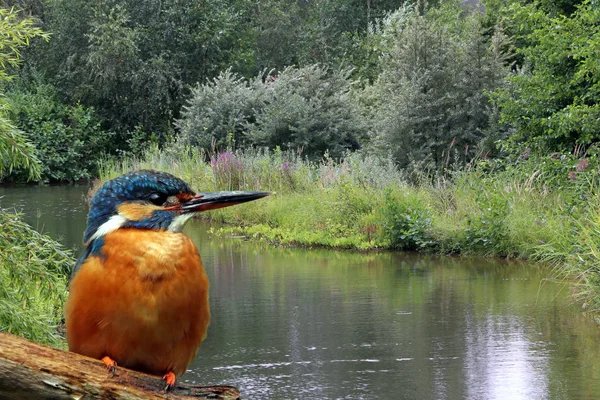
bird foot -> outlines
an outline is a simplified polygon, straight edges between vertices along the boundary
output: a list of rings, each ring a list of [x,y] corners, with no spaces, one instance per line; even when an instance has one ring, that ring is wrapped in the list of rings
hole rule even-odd
[[[176,377],[174,373],[172,372],[168,372],[161,378],[164,379],[166,382],[165,391],[168,391],[174,388],[176,380]]]
[[[105,365],[110,375],[113,375],[115,372],[117,365],[116,361],[107,356],[106,356],[101,359],[101,360]]]

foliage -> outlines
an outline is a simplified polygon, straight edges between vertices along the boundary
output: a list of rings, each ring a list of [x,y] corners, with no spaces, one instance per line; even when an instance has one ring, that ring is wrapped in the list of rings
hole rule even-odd
[[[155,149],[148,152],[143,160],[124,160],[104,165],[102,176],[107,179],[131,169],[152,168],[167,170],[192,182],[193,186],[202,190],[271,190],[277,194],[261,201],[261,207],[248,205],[216,211],[209,217],[238,225],[243,223],[242,231],[247,235],[284,244],[364,249],[381,248],[397,248],[495,256],[536,257],[541,245],[559,245],[561,235],[556,233],[566,231],[583,216],[598,185],[598,178],[593,176],[600,163],[594,152],[589,151],[584,155],[566,154],[562,157],[532,158],[508,165],[485,161],[471,166],[433,184],[407,185],[403,174],[391,161],[360,152],[350,153],[341,160],[325,158],[318,162],[310,162],[293,153],[277,151],[239,150],[213,154],[210,162],[202,162],[205,156],[190,148],[162,151]]]
[[[395,198],[391,191],[387,191],[385,199],[385,205],[382,214],[383,219],[381,223],[384,234],[390,242],[390,246],[395,249],[412,251],[417,250],[429,250],[434,244],[429,232],[431,225],[431,220],[429,216],[429,212],[421,203],[419,197],[407,198]]]
[[[181,142],[200,148],[209,149],[214,146],[221,148],[234,145],[241,146],[249,144],[246,136],[248,127],[255,119],[256,115],[264,106],[264,86],[260,80],[249,82],[227,70],[210,82],[193,88],[190,99],[182,112],[182,117],[176,124],[180,131],[179,138]]]
[[[203,148],[246,145],[265,146],[271,149],[294,150],[304,152],[314,159],[327,153],[334,157],[341,157],[347,149],[357,149],[365,131],[364,123],[359,117],[356,106],[350,94],[350,82],[347,73],[329,71],[323,67],[314,65],[301,68],[290,67],[275,75],[267,75],[263,81],[261,74],[251,83],[227,71],[212,82],[197,87],[193,92],[193,96],[177,124],[181,130],[180,140],[185,144]]]
[[[457,3],[449,2],[438,8],[432,9],[421,15],[411,8],[403,8],[387,18],[381,35],[386,38],[389,48],[382,60],[382,71],[373,88],[365,92],[369,100],[363,101],[373,121],[371,135],[376,146],[385,151],[392,149],[395,158],[401,166],[417,165],[419,169],[428,168],[439,170],[457,161],[464,164],[478,153],[477,147],[484,138],[494,112],[489,106],[486,91],[497,88],[501,83],[504,73],[503,56],[494,45],[494,40],[487,41],[482,34],[481,22],[477,14],[466,14]]]
[[[42,19],[44,29],[54,34],[51,43],[38,45],[30,54],[28,65],[41,71],[49,83],[57,87],[61,101],[70,104],[80,103],[86,107],[93,107],[101,118],[103,128],[116,133],[115,142],[120,150],[129,151],[128,139],[138,130],[152,134],[166,131],[180,114],[189,86],[208,83],[228,68],[237,76],[248,78],[270,69],[281,71],[290,66],[302,67],[319,63],[329,66],[334,70],[355,68],[367,69],[355,64],[363,55],[353,55],[355,43],[361,41],[370,25],[398,6],[398,1],[384,0],[375,2],[331,0],[315,2],[300,2],[288,0],[268,0],[253,2],[247,0],[207,1],[153,1],[114,0],[95,2],[75,0],[17,2]]]
[[[301,2],[281,0],[268,0],[259,2],[251,13],[257,42],[256,64],[259,69],[271,69],[282,70],[286,67],[294,65],[301,67],[317,63],[331,65],[337,68],[346,68],[350,66],[362,67],[362,64],[348,63],[361,56],[354,52],[366,50],[353,48],[355,44],[362,41],[369,25],[384,17],[386,13],[393,10],[403,3],[392,0],[365,1],[355,0],[329,0],[309,2]]]
[[[506,219],[508,202],[497,195],[488,196],[488,193],[484,193],[478,200],[480,206],[478,211],[467,217],[467,226],[464,233],[465,246],[475,253],[484,254],[496,254],[511,255],[502,247],[506,239],[507,231]]]
[[[600,230],[598,226],[600,219],[598,211],[598,198],[594,198],[594,207],[590,207],[588,213],[572,227],[570,231],[565,232],[563,239],[565,243],[563,246],[547,246],[541,251],[543,260],[554,264],[558,275],[566,279],[577,277],[578,288],[574,293],[575,298],[580,302],[585,310],[595,317],[596,321],[600,321],[600,283],[598,266],[600,259]]]
[[[15,84],[7,94],[7,100],[11,108],[11,115],[21,129],[25,131],[25,136],[36,146],[38,158],[41,163],[41,179],[45,181],[74,181],[95,176],[97,172],[97,162],[108,152],[112,133],[102,130],[99,120],[92,109],[87,109],[81,105],[69,106],[62,104],[58,100],[55,88],[50,85],[37,81],[34,86],[27,88]],[[18,179],[18,176],[11,176],[12,179]]]
[[[525,5],[511,5],[510,10],[514,15],[512,23],[518,39],[524,44],[517,52],[525,59],[525,67],[510,77],[508,86],[497,91],[494,98],[502,112],[502,121],[515,127],[515,134],[510,137],[509,146],[523,142],[535,151],[546,152],[571,150],[575,144],[589,145],[600,140],[600,108],[598,100],[600,96],[598,48],[600,50],[600,36],[597,27],[600,22],[600,9],[587,0],[571,16],[547,14],[537,3]]]
[[[154,1],[142,3],[130,0],[100,2],[55,0],[50,2],[45,18],[46,28],[54,33],[54,39],[46,46],[39,46],[34,55],[44,61],[37,65],[57,88],[67,103],[80,102],[86,106],[95,108],[104,121],[104,128],[119,133],[118,144],[125,150],[129,134],[137,128],[148,132],[167,131],[180,108],[185,86],[215,75],[227,65],[237,65],[242,72],[248,67],[248,44],[242,40],[248,29],[243,26],[246,9],[233,7],[232,3],[245,2],[210,2]]]
[[[21,220],[19,216],[0,210],[0,331],[12,333],[37,342],[57,345],[61,343],[57,328],[62,318],[62,308],[67,296],[67,279],[70,270],[75,261],[69,251],[63,249],[61,245],[48,237],[37,232]]]
[[[18,128],[12,123],[8,117],[9,108],[4,98],[4,86],[12,77],[7,69],[17,67],[21,60],[20,49],[28,45],[31,39],[38,37],[49,38],[39,28],[35,27],[33,19],[19,19],[18,13],[13,9],[0,8],[0,140],[0,178],[7,169],[10,173],[14,168],[24,167],[27,171],[29,179],[38,178],[40,174],[39,163],[36,157],[35,149]]]
[[[18,168],[24,168],[28,173],[27,179],[37,179],[41,177],[39,161],[36,155],[35,148],[31,142],[27,140],[25,134],[21,131],[8,119],[2,114],[6,114],[8,107],[4,99],[0,99],[0,156],[2,161],[0,163],[0,178]]]
[[[328,74],[327,68],[316,65],[300,68],[287,68],[277,75],[267,78],[265,83],[267,96],[267,101],[263,110],[256,115],[256,122],[250,127],[248,136],[253,144],[268,147],[304,151],[311,159],[318,159],[327,152],[333,157],[341,157],[346,150],[353,150],[360,147],[359,143],[366,132],[362,120],[358,118],[358,111],[350,95],[350,83],[348,73],[333,71]]]

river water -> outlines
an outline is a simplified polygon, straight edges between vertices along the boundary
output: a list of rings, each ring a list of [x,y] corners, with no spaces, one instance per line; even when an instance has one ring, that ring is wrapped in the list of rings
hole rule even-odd
[[[528,263],[476,258],[437,257],[398,253],[364,254],[324,250],[284,249],[258,245],[236,239],[215,239],[208,236],[207,222],[193,221],[185,230],[198,245],[211,282],[212,320],[208,335],[190,369],[180,380],[200,384],[227,384],[239,387],[244,399],[474,399],[600,399],[600,329],[588,320],[570,300],[570,284],[551,280],[551,270]],[[78,252],[86,217],[85,186],[0,188],[0,207],[21,209],[26,220]]]

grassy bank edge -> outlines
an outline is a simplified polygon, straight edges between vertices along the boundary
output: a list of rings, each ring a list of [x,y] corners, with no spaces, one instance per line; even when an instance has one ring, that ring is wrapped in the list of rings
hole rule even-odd
[[[600,231],[596,227],[600,221],[597,164],[580,171],[576,156],[532,159],[510,168],[495,169],[482,163],[449,173],[442,179],[433,180],[423,179],[416,184],[408,184],[403,174],[389,160],[358,153],[348,154],[343,160],[324,159],[319,162],[307,162],[295,154],[252,149],[207,154],[188,148],[162,150],[152,149],[142,158],[107,162],[103,164],[101,182],[130,170],[148,168],[167,171],[186,180],[201,191],[226,190],[272,190],[275,194],[258,202],[211,212],[208,217],[227,225],[211,230],[217,236],[242,235],[257,241],[286,246],[318,247],[364,251],[403,250],[440,254],[454,254],[527,259],[549,263],[554,266],[554,279],[572,280],[575,298],[600,322],[600,285],[597,268],[600,251]]]

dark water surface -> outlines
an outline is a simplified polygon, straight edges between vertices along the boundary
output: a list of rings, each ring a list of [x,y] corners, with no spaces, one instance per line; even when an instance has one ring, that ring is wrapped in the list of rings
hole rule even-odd
[[[551,271],[527,263],[469,258],[428,257],[397,253],[361,254],[333,251],[272,248],[232,239],[211,239],[207,234],[208,224],[194,221],[185,229],[198,245],[211,282],[212,320],[208,337],[182,380],[199,384],[227,384],[239,387],[246,399],[600,399],[600,330],[570,303],[568,284],[548,280]],[[62,241],[67,247],[79,246],[85,223],[85,187],[50,187],[0,188],[0,208],[15,207],[23,210],[29,222]]]

